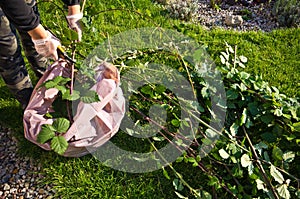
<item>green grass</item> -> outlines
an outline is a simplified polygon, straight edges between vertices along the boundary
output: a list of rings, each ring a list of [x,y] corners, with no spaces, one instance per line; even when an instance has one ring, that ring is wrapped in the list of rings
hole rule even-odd
[[[285,29],[273,31],[269,33],[257,32],[249,32],[241,33],[217,29],[207,31],[194,24],[186,24],[168,17],[161,7],[156,6],[149,0],[130,1],[122,0],[108,0],[103,2],[97,1],[87,2],[86,11],[86,25],[82,43],[78,44],[78,54],[86,56],[99,44],[109,37],[127,30],[143,27],[152,27],[158,25],[165,28],[176,30],[195,39],[201,44],[207,45],[207,49],[210,55],[218,65],[220,52],[224,50],[224,41],[232,45],[237,45],[239,53],[248,57],[248,63],[245,70],[253,74],[260,74],[272,85],[278,87],[281,92],[293,97],[300,97],[299,89],[300,85],[300,62],[299,58],[300,50],[300,29]],[[142,174],[132,174],[114,170],[105,166],[90,155],[80,158],[63,158],[52,152],[46,152],[24,139],[22,125],[22,111],[18,103],[11,95],[2,80],[0,81],[0,124],[13,129],[20,142],[20,152],[24,155],[33,157],[41,163],[46,177],[42,183],[54,185],[57,195],[63,198],[160,198],[175,198],[172,181],[166,179],[161,171]],[[45,24],[60,36],[66,27],[66,23],[61,16],[61,11],[56,10],[47,3],[43,2],[39,5],[42,18]],[[99,12],[103,10],[121,8],[126,10]],[[201,183],[196,178],[194,182]],[[54,21],[55,17],[61,20]],[[143,18],[138,12],[142,13]],[[131,12],[126,9],[135,11]]]

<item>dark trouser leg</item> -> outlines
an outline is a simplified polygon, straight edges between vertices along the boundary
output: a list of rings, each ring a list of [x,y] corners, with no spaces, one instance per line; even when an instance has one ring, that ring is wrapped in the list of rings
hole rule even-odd
[[[30,98],[32,90],[32,86],[30,78],[26,69],[24,61],[21,54],[21,49],[18,40],[16,36],[16,32],[7,19],[0,8],[0,74],[9,88],[16,98],[21,104],[23,108],[25,108]]]
[[[40,78],[43,74],[47,67],[48,63],[48,59],[42,56],[37,53],[34,47],[34,45],[29,34],[26,32],[19,31],[20,39],[22,43],[23,48],[25,52],[25,56],[26,56],[33,70],[38,78]],[[35,0],[27,0],[26,2],[30,7],[31,5],[36,15],[39,15],[37,5],[35,4]]]

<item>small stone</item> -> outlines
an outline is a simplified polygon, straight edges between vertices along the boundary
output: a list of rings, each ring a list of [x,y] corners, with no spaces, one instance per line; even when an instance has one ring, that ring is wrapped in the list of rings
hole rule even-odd
[[[24,184],[26,189],[27,188],[28,188],[30,184],[27,182]]]
[[[11,190],[10,188],[10,193],[13,194],[13,193],[17,193],[17,189],[16,188],[12,188]]]
[[[238,15],[229,15],[225,16],[225,24],[229,26],[236,26],[241,25],[243,24],[243,20],[242,16]]]
[[[3,194],[3,191],[0,191],[0,196],[4,195]]]
[[[10,189],[10,185],[6,183],[5,182],[3,189],[5,191],[9,190]]]
[[[45,192],[45,190],[43,189],[41,189],[37,192],[40,194],[44,194]]]
[[[16,168],[11,172],[14,174],[18,173],[20,171],[18,170],[20,169]]]
[[[19,175],[21,175],[21,176],[26,174],[26,171],[25,170],[21,168],[19,171]]]
[[[29,199],[33,197],[32,196],[28,191],[25,196],[25,197]]]
[[[19,196],[19,199],[24,199],[24,196]]]
[[[2,181],[3,183],[7,183],[10,179],[11,178],[11,174],[7,174],[2,177]]]

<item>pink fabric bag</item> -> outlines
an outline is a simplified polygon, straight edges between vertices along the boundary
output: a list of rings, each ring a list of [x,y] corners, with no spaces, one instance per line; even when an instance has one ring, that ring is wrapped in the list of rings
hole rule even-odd
[[[111,79],[107,79],[103,77],[104,68],[100,65],[96,70],[97,73],[95,78],[97,82],[91,89],[97,92],[101,102],[87,103],[79,102],[76,113],[74,116],[74,121],[66,133],[63,134],[68,143],[68,147],[63,156],[70,157],[79,157],[94,151],[114,136],[118,131],[125,112],[125,100],[121,89],[118,83],[120,78],[118,73],[118,81]],[[24,112],[23,122],[25,138],[46,150],[51,150],[49,143],[42,144],[37,141],[37,137],[43,124],[52,124],[55,119],[49,119],[44,117],[46,113],[53,111],[51,108],[52,104],[56,98],[59,91],[54,88],[47,89],[41,85],[48,80],[54,79],[56,76],[70,77],[70,69],[66,68],[67,64],[65,61],[57,61],[48,69],[38,82],[33,92],[29,103]],[[104,109],[109,105],[109,111]]]

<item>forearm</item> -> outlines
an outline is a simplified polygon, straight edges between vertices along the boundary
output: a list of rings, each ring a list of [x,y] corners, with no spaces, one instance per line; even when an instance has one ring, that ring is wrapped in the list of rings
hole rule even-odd
[[[35,40],[44,39],[48,37],[46,36],[48,36],[46,31],[42,25],[38,25],[37,27],[29,31],[28,32],[28,33],[31,37],[34,41]]]
[[[79,14],[80,12],[80,5],[71,5],[73,6],[68,6],[68,15],[70,15]]]
[[[40,20],[38,16],[34,13],[31,7],[26,4],[24,0],[0,0],[0,6],[7,17],[10,21],[10,22],[14,24],[18,30],[25,31],[29,31],[34,29],[40,24]]]

